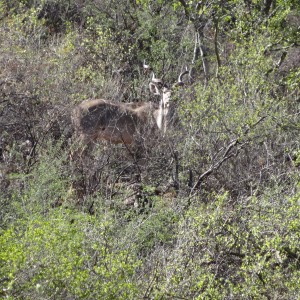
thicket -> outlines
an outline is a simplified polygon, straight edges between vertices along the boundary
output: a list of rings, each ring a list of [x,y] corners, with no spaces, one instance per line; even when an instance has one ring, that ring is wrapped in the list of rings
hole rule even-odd
[[[0,228],[0,298],[8,299],[298,299],[300,292],[300,201],[299,177],[300,157],[300,3],[295,0],[258,1],[228,0],[188,1],[116,0],[44,0],[2,1],[0,5]],[[69,159],[77,146],[70,118],[72,108],[85,99],[102,98],[117,102],[156,101],[147,90],[152,75],[143,69],[144,60],[169,85],[175,82],[179,74],[187,67],[190,72],[183,88],[173,90],[172,101],[176,104],[177,120],[165,135],[145,137],[145,144],[141,153],[125,146],[100,143],[81,160]]]

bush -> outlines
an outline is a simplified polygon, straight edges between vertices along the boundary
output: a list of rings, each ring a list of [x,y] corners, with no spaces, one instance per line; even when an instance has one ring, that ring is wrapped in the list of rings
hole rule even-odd
[[[299,1],[202,1],[117,1],[113,0],[93,1],[24,0],[20,1],[0,1],[0,135],[0,298],[11,299],[297,299],[299,294],[299,164],[299,66],[300,62],[299,33]],[[77,103],[90,98],[101,98],[116,102],[143,101],[159,102],[159,97],[150,98],[148,85],[152,74],[142,66],[144,60],[168,87],[172,88],[172,101],[175,105],[174,122],[166,133],[145,134],[138,145],[100,143],[78,156],[73,155],[79,147],[71,123],[71,110]],[[171,86],[177,76],[187,66],[189,71],[182,87]]]
[[[137,292],[137,287],[133,280],[139,263],[128,251],[115,248],[110,231],[113,223],[103,215],[101,221],[83,214],[61,209],[43,216],[37,215],[31,215],[1,233],[1,249],[0,253],[2,286],[2,296],[7,298],[12,297],[16,299],[31,299],[35,298],[44,299],[49,298],[64,299],[68,298],[101,299],[134,299]]]

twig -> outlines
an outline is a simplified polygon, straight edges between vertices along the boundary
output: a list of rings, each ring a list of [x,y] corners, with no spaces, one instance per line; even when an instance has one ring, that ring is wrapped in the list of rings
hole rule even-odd
[[[190,192],[190,196],[193,193],[196,188],[198,188],[202,181],[211,174],[215,171],[219,169],[223,163],[232,157],[236,156],[238,155],[240,151],[245,145],[249,143],[249,141],[246,141],[242,143],[240,142],[241,138],[234,138],[236,139],[232,140],[226,148],[224,153],[220,159],[216,162],[212,164],[208,170],[207,170],[198,177],[197,181],[193,186]],[[250,130],[256,126],[264,120],[267,116],[263,116],[256,122],[253,125],[246,128],[243,133],[244,136],[248,134]],[[237,146],[237,145],[241,145],[240,146],[236,151],[235,153],[230,153],[230,152],[233,148]]]

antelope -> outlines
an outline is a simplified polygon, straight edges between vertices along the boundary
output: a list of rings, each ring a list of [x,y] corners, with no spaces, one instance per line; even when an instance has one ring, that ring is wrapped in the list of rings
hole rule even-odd
[[[142,138],[146,130],[156,130],[161,131],[164,135],[170,122],[170,105],[171,89],[164,86],[162,80],[155,77],[154,72],[148,89],[155,95],[159,95],[161,98],[159,103],[147,102],[116,103],[108,100],[100,99],[86,100],[73,109],[72,116],[72,121],[77,135],[83,144],[90,144],[99,140],[105,141],[116,144],[120,143],[127,144],[132,144]],[[179,75],[178,80],[173,86],[183,85],[183,76],[189,72],[186,70]]]

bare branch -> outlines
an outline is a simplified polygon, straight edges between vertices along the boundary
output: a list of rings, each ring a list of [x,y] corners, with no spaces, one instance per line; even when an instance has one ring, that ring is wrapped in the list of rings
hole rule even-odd
[[[214,43],[214,48],[217,61],[216,76],[217,78],[218,76],[218,72],[221,65],[221,61],[218,48],[218,30],[219,32],[218,24],[219,26],[217,18],[213,17],[214,24],[215,26]]]
[[[246,142],[240,143],[240,138],[235,138],[237,139],[232,140],[226,148],[221,158],[216,162],[211,165],[209,169],[204,172],[199,176],[197,181],[193,186],[191,190],[190,195],[192,194],[194,190],[198,188],[203,180],[221,167],[221,165],[229,159],[238,155],[245,145],[249,143],[249,140],[244,141]],[[247,127],[244,131],[244,136],[248,134],[249,131],[263,121],[266,117],[267,116],[263,116],[256,122],[251,126]],[[236,152],[231,152],[233,148],[234,148],[238,145],[240,145],[236,150]]]

